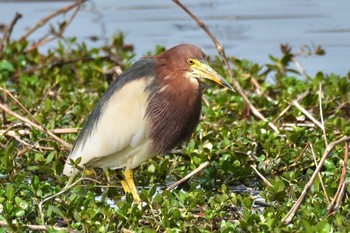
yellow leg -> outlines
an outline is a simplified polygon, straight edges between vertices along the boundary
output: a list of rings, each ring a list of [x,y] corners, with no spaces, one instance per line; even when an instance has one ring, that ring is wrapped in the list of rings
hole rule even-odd
[[[125,192],[131,193],[134,199],[134,201],[137,205],[140,201],[140,198],[138,194],[137,195],[137,191],[133,178],[133,171],[130,169],[126,169],[124,173],[125,178],[126,179],[121,181],[121,184]]]
[[[126,181],[125,180],[121,180],[121,184],[124,191],[124,192],[129,193],[131,193],[131,191]]]

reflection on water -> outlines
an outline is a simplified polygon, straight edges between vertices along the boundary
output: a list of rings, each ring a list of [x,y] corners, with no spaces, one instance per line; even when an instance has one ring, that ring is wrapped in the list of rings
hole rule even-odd
[[[340,0],[336,3],[326,0],[261,1],[221,0],[216,1],[204,0],[184,0],[183,3],[206,23],[209,28],[225,46],[227,55],[235,56],[239,58],[246,58],[262,64],[268,62],[268,55],[280,56],[279,45],[284,42],[294,47],[295,51],[299,51],[299,47],[306,45],[321,45],[326,51],[326,56],[320,57],[301,57],[300,59],[307,72],[312,75],[321,70],[327,73],[333,72],[342,74],[346,74],[349,70],[350,50],[350,23],[350,15],[348,11],[350,7],[350,1]],[[92,46],[99,46],[114,34],[121,31],[126,34],[126,43],[134,44],[138,58],[159,44],[169,47],[184,42],[198,44],[208,54],[216,54],[215,47],[206,34],[178,7],[172,1],[154,0],[145,2],[137,1],[105,0],[103,1],[89,1],[75,19],[66,32],[66,36],[75,36],[81,41],[85,41]],[[13,32],[13,37],[19,38],[28,27],[32,26],[42,18],[57,9],[69,4],[69,2],[55,1],[0,1],[0,23],[9,23],[17,11],[23,14],[23,18],[18,22]],[[48,25],[37,31],[30,39],[35,40],[39,38],[48,31]],[[92,36],[100,38],[96,43],[88,39]],[[62,21],[64,17],[60,16],[54,20]]]

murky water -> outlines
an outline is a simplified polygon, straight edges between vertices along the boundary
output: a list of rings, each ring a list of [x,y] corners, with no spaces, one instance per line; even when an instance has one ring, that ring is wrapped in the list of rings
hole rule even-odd
[[[327,0],[268,0],[264,1],[258,0],[245,1],[241,0],[184,0],[183,3],[194,13],[202,19],[225,47],[227,55],[250,59],[261,64],[269,61],[268,55],[280,56],[279,44],[288,43],[297,51],[303,45],[321,45],[326,51],[326,56],[308,57],[299,57],[310,76],[319,71],[329,73],[333,72],[344,75],[350,71],[350,1],[346,0],[331,1]],[[216,53],[214,46],[206,34],[176,5],[171,1],[158,0],[138,1],[105,0],[101,1],[95,0],[87,3],[84,8],[77,16],[66,32],[66,36],[75,36],[82,41],[87,41],[92,47],[102,44],[104,40],[93,42],[87,38],[94,36],[107,39],[120,30],[126,34],[126,43],[134,44],[138,58],[147,51],[154,49],[155,45],[160,44],[168,47],[184,42],[197,44],[207,53],[212,55]],[[0,1],[0,23],[9,23],[17,10],[25,16],[18,22],[13,33],[13,37],[20,37],[28,27],[32,26],[40,19],[57,9],[72,3],[68,1],[30,1]],[[48,27],[44,27],[33,35],[30,39],[38,39],[48,31]],[[59,17],[53,22],[63,19]]]

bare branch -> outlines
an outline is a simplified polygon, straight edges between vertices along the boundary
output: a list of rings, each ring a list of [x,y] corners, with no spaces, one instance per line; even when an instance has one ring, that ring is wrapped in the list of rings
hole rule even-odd
[[[328,215],[335,214],[339,207],[346,190],[347,185],[349,185],[349,182],[345,182],[346,177],[347,173],[347,166],[349,154],[349,142],[346,142],[345,147],[344,157],[343,164],[342,173],[340,179],[338,188],[336,193],[331,203],[328,208]]]
[[[265,184],[271,187],[272,187],[272,185],[261,173],[257,170],[256,165],[251,165],[251,166],[253,169],[257,174],[264,182]]]
[[[72,149],[72,145],[66,142],[52,133],[44,127],[41,125],[39,125],[20,115],[16,113],[11,110],[6,106],[2,104],[0,104],[0,108],[2,109],[9,114],[22,121],[37,129],[42,132],[49,135],[50,136],[56,141],[62,145],[65,149],[69,151]]]
[[[325,186],[323,182],[322,176],[319,172],[318,174],[321,186],[325,195],[328,206],[330,203],[329,198],[327,194]],[[312,143],[310,143],[310,147],[314,161],[316,166],[318,166],[318,165],[315,152],[314,151]]]
[[[293,101],[293,105],[296,107],[313,122],[323,131],[324,131],[323,125],[317,120],[313,117],[311,113],[309,112],[296,101]]]
[[[14,18],[3,34],[3,37],[1,41],[0,42],[0,54],[3,50],[7,45],[10,39],[11,34],[14,27],[17,22],[22,16],[20,13],[16,12],[16,14]]]
[[[315,126],[315,124],[313,123],[284,123],[281,125],[281,129],[282,128],[286,131],[291,131],[296,130],[293,128],[297,127],[314,128]]]
[[[38,122],[34,116],[18,101],[16,97],[12,95],[12,93],[5,89],[0,87],[0,91],[1,90],[7,95],[11,97],[16,103],[18,105],[37,123],[35,124],[39,124],[40,126],[40,122]]]
[[[326,133],[325,129],[323,113],[322,104],[322,94],[323,96],[322,88],[322,84],[320,81],[318,94],[319,96],[319,104],[320,114],[322,129],[323,135],[325,142],[326,147],[328,145]]]
[[[13,130],[0,130],[0,135],[5,135],[9,137],[13,138],[17,141],[25,146],[26,148],[18,152],[17,156],[20,156],[28,151],[33,149],[48,150],[54,150],[54,148],[52,147],[46,147],[40,146],[38,142],[37,142],[32,145],[28,143],[21,139],[21,137]]]
[[[299,155],[296,159],[294,163],[292,164],[295,164],[299,161],[306,151],[310,145],[310,143],[308,142],[303,149]]]
[[[63,134],[76,133],[78,132],[78,128],[56,128],[58,129],[54,129],[50,130],[52,133],[57,134]]]
[[[182,183],[196,174],[200,171],[202,170],[210,164],[210,163],[211,162],[207,161],[203,163],[198,167],[194,170],[178,181],[169,186],[166,190],[170,190],[174,189],[174,188]]]
[[[47,134],[62,145],[66,150],[70,150],[72,149],[72,145],[66,142],[55,135],[44,127],[41,123],[37,121],[33,115],[7,90],[2,88],[0,88],[0,90],[4,91],[5,93],[6,94],[10,96],[29,116],[33,119],[36,123],[35,123],[24,117],[16,113],[11,110],[5,105],[0,103],[0,108],[4,111],[35,128],[36,128],[40,131]]]
[[[309,91],[308,90],[306,91],[300,95],[290,104],[277,116],[277,118],[272,121],[274,123],[279,119],[292,107],[293,103],[294,102],[298,102],[304,98],[309,94]]]

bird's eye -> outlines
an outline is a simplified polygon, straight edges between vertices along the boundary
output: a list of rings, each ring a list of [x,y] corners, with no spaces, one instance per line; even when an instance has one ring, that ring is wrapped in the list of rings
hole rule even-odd
[[[193,65],[194,64],[194,60],[190,58],[188,58],[187,61],[189,65]]]

